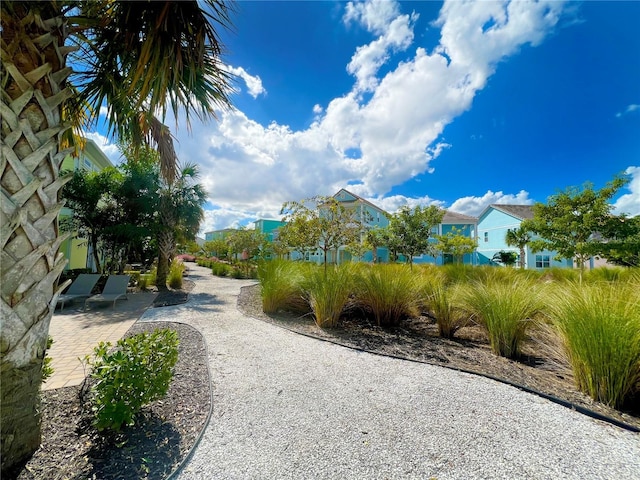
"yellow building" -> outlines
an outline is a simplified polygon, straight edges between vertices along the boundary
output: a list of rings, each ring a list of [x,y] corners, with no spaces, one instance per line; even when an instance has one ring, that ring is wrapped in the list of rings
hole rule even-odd
[[[84,149],[79,152],[79,156],[75,157],[68,156],[63,162],[62,169],[63,171],[83,169],[90,172],[95,172],[100,171],[108,167],[113,167],[112,163],[96,144],[93,140],[86,139]],[[87,240],[82,238],[72,237],[62,243],[60,250],[65,256],[67,263],[65,270],[81,269],[88,268],[95,272],[95,266],[91,255],[90,254]],[[71,210],[65,206],[59,216],[60,220],[71,215]]]

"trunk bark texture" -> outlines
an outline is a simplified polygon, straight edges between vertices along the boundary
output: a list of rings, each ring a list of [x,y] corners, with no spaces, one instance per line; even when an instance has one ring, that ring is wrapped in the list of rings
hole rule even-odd
[[[58,194],[66,180],[59,178],[59,170],[66,152],[60,149],[62,135],[67,129],[61,115],[63,104],[73,94],[65,82],[71,70],[65,67],[66,55],[72,50],[65,47],[66,27],[64,19],[52,2],[17,3],[6,1],[2,3],[1,76],[1,96],[2,138],[0,164],[1,175],[0,241],[2,245],[0,310],[1,438],[2,478],[12,476],[40,445],[39,399],[42,365],[50,322],[59,290],[57,280],[66,263],[58,248],[64,239],[59,234],[57,218],[62,205]]]

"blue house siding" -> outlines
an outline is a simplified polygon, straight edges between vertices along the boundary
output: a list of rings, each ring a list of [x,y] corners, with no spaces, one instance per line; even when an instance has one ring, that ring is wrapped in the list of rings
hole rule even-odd
[[[508,210],[514,208],[521,212],[526,212],[526,206],[518,205],[490,205],[480,216],[478,222],[478,238],[477,259],[478,265],[499,265],[491,260],[495,254],[501,251],[520,253],[518,248],[507,246],[505,238],[508,230],[519,228],[524,219],[500,209]],[[527,245],[525,249],[525,268],[530,269],[540,269],[556,267],[565,268],[573,266],[573,261],[569,259],[555,260],[556,252],[544,250],[533,254]]]

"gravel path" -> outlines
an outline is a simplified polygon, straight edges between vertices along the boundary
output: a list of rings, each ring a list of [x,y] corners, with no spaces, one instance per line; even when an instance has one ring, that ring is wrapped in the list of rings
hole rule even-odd
[[[240,288],[254,282],[212,277],[207,269],[190,266],[190,279],[197,283],[186,305],[148,310],[141,320],[183,321],[201,330],[208,342],[214,394],[213,415],[200,443],[178,479],[512,479],[640,479],[640,436],[592,419],[545,400],[494,381],[437,367],[362,353],[294,334],[262,321],[243,316],[235,307]]]

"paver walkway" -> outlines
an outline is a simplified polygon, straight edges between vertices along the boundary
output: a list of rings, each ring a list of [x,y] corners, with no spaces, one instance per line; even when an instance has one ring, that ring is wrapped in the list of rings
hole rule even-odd
[[[43,390],[53,389],[81,384],[85,377],[86,373],[81,361],[85,356],[93,353],[93,349],[101,341],[117,342],[128,330],[152,303],[157,293],[136,293],[128,295],[128,300],[118,300],[114,308],[111,303],[92,304],[87,311],[83,311],[84,301],[80,300],[74,303],[66,302],[63,310],[57,309],[52,318],[49,331],[49,335],[53,338],[54,342],[48,353],[52,360],[53,374],[42,386]]]
[[[189,277],[197,283],[186,305],[147,310],[140,321],[180,321],[198,328],[207,339],[214,394],[213,416],[193,454],[177,478],[184,479],[438,479],[640,479],[640,436],[592,419],[545,400],[491,380],[438,367],[367,354],[297,335],[262,321],[246,317],[235,308],[240,287],[252,282],[215,278],[205,269],[193,266]]]

